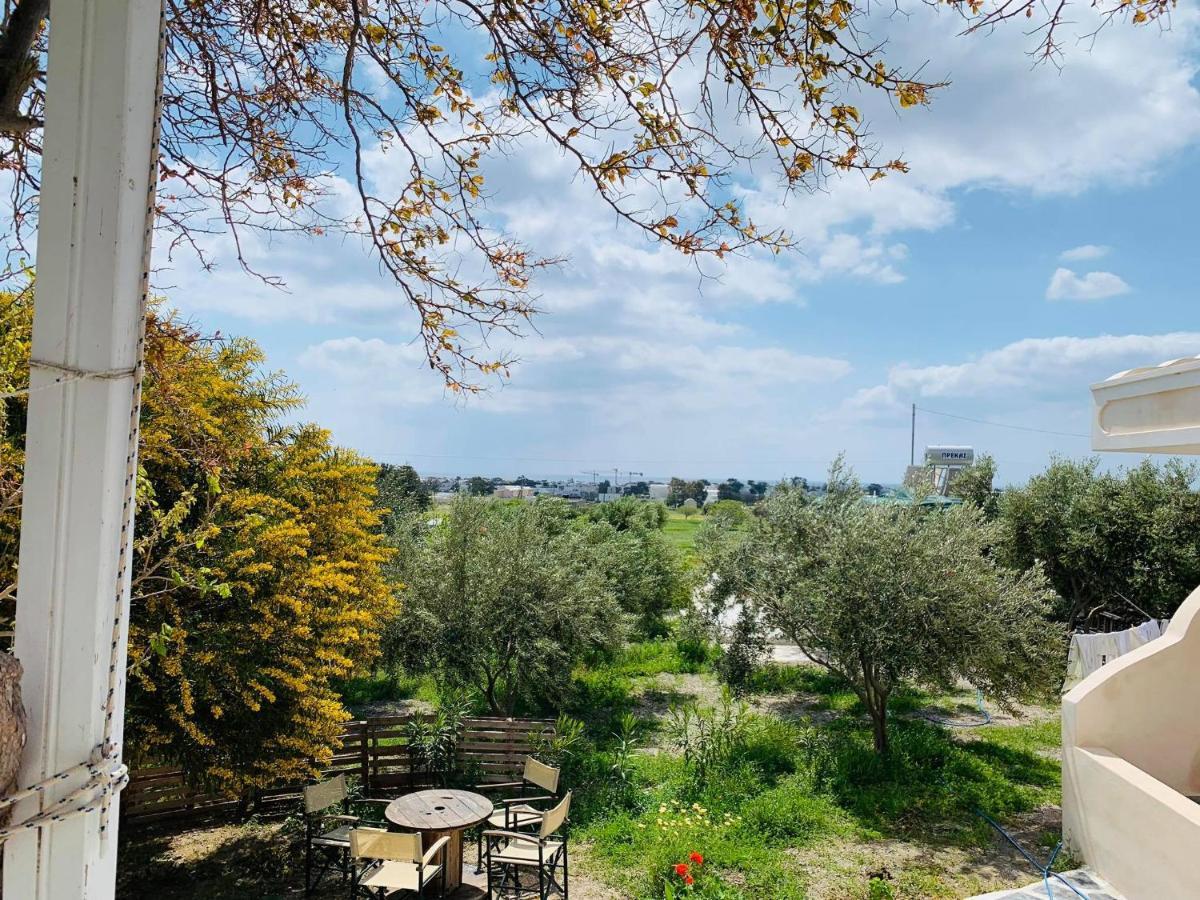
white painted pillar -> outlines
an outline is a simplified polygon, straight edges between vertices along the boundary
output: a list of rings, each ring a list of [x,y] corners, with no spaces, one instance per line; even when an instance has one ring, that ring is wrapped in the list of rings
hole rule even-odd
[[[28,739],[18,787],[29,786],[89,759],[104,739],[114,618],[118,618],[117,680],[111,738],[119,745],[122,735],[129,572],[121,554],[123,529],[132,530],[132,509],[125,496],[131,428],[136,429],[135,365],[144,331],[142,295],[148,243],[147,206],[151,187],[161,0],[54,0],[51,19],[29,407],[14,651],[24,666],[23,693],[28,712]],[[114,895],[117,843],[115,802],[103,834],[97,810],[15,836],[4,847],[3,897],[18,900],[106,900]],[[15,807],[14,823],[49,806],[85,782],[82,773]]]

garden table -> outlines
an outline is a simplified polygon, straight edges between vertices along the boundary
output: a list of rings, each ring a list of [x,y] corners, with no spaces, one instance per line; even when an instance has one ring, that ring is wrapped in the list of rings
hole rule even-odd
[[[462,884],[463,862],[463,831],[487,820],[494,810],[493,803],[482,795],[468,791],[445,789],[431,789],[408,794],[389,803],[385,810],[386,820],[402,829],[422,833],[423,846],[427,848],[443,836],[448,837],[444,861],[446,878],[445,885],[447,892],[457,889]]]

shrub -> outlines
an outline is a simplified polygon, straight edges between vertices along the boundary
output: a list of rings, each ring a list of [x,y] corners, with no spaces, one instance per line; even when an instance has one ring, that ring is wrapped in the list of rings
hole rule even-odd
[[[437,784],[445,785],[456,775],[457,747],[464,720],[469,711],[469,701],[462,693],[452,693],[440,700],[432,715],[428,718],[414,718],[406,724],[405,731],[414,765],[424,770]]]
[[[560,714],[556,720],[554,730],[535,736],[533,756],[548,765],[561,769],[585,746],[584,727],[582,722],[566,714]]]
[[[742,605],[728,643],[723,649],[717,663],[717,669],[722,681],[736,693],[741,694],[749,690],[755,672],[769,655],[766,631],[756,609],[748,605]]]
[[[741,807],[742,827],[753,839],[784,847],[803,846],[813,839],[827,837],[830,833],[846,832],[849,827],[844,813],[824,794],[814,792],[812,784],[805,776],[792,776],[751,799]]]
[[[685,768],[698,787],[704,787],[712,773],[732,760],[742,745],[748,725],[748,711],[744,703],[735,703],[727,689],[717,707],[702,707],[694,702],[672,706],[669,711],[667,730],[668,737],[681,754]]]

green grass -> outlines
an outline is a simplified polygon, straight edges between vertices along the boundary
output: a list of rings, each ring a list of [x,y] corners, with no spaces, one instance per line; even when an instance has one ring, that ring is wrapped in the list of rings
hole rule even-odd
[[[704,517],[698,512],[689,517],[685,517],[681,511],[671,509],[668,514],[668,518],[663,528],[663,533],[681,553],[685,561],[689,564],[694,564],[697,560],[695,548],[696,534],[701,525],[704,521]]]
[[[612,672],[617,675],[629,677],[650,677],[662,674],[692,674],[707,670],[707,665],[704,661],[691,658],[683,653],[675,639],[660,639],[628,644],[607,661],[601,662],[597,668]]]
[[[660,898],[673,866],[694,850],[704,855],[709,872],[717,872],[734,898],[804,897],[804,878],[789,865],[790,854],[836,839],[869,842],[883,837],[971,848],[989,847],[993,837],[974,811],[980,808],[1001,821],[1057,801],[1059,789],[1058,763],[1033,751],[1048,742],[1052,729],[1045,725],[997,727],[994,738],[984,728],[973,741],[959,741],[946,729],[919,721],[898,721],[893,729],[891,755],[880,759],[871,748],[869,731],[848,717],[820,727],[787,725],[765,716],[748,739],[703,786],[695,783],[678,757],[660,755],[641,761],[636,772],[639,788],[630,807],[596,817],[582,829],[606,875],[629,897]],[[954,896],[936,870],[904,872],[902,896]],[[697,803],[707,815],[687,815]]]
[[[634,708],[639,681],[665,674],[692,674],[709,670],[714,653],[709,653],[706,659],[698,660],[692,655],[682,652],[679,644],[670,638],[629,643],[610,657],[594,659],[574,671],[571,694],[564,704],[563,711],[584,722],[589,735],[603,747],[610,741],[619,719]],[[650,732],[657,723],[646,723]]]
[[[430,676],[410,676],[400,673],[380,672],[369,675],[357,676],[335,684],[335,689],[340,693],[343,703],[352,713],[357,714],[357,710],[372,704],[413,699],[436,703],[438,696],[436,685]]]
[[[748,732],[703,785],[677,755],[667,752],[636,759],[633,788],[612,804],[585,804],[589,812],[579,819],[583,836],[591,842],[593,863],[625,896],[658,900],[671,883],[672,866],[694,850],[704,855],[708,885],[697,896],[746,900],[804,897],[810,874],[794,864],[795,854],[839,841],[868,848],[885,839],[984,854],[994,847],[994,836],[976,812],[982,811],[1004,823],[1061,800],[1059,764],[1047,751],[1059,745],[1058,721],[952,730],[912,715],[926,708],[955,710],[964,698],[907,691],[899,694],[890,727],[892,746],[887,757],[877,756],[859,699],[842,680],[816,667],[764,666],[751,683],[752,694],[801,695],[832,716],[813,724],[765,714],[753,717]],[[597,699],[615,709],[630,701],[632,684],[638,676],[679,670],[668,641],[632,646],[616,660],[578,673]],[[891,884],[897,897],[952,897],[966,873],[942,870],[932,863],[905,867]],[[873,897],[868,879],[847,873],[846,897]],[[1048,832],[1035,839],[1046,853],[1058,837]],[[677,815],[695,804],[707,812],[702,816]],[[609,692],[600,699],[600,684]]]
[[[992,726],[982,733],[990,743],[1000,746],[1022,751],[1033,752],[1050,750],[1061,746],[1061,721],[1058,717],[1041,722],[1026,725],[1002,726]]]

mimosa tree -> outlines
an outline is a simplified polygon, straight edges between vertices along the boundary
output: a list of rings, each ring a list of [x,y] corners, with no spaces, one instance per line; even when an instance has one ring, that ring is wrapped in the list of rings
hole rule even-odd
[[[327,761],[346,714],[330,684],[377,654],[379,626],[393,611],[392,594],[380,571],[390,552],[383,546],[374,499],[376,466],[331,444],[328,433],[312,425],[290,425],[286,418],[301,404],[296,388],[280,374],[263,372],[263,352],[250,340],[208,338],[169,315],[155,314],[150,321],[142,424],[129,651],[130,673],[125,744],[132,764],[159,758],[182,763],[190,775],[231,791],[311,774],[314,762]],[[0,594],[20,591],[15,577],[24,398],[7,400],[0,462]],[[0,390],[15,391],[27,385],[31,292],[0,295]]]

